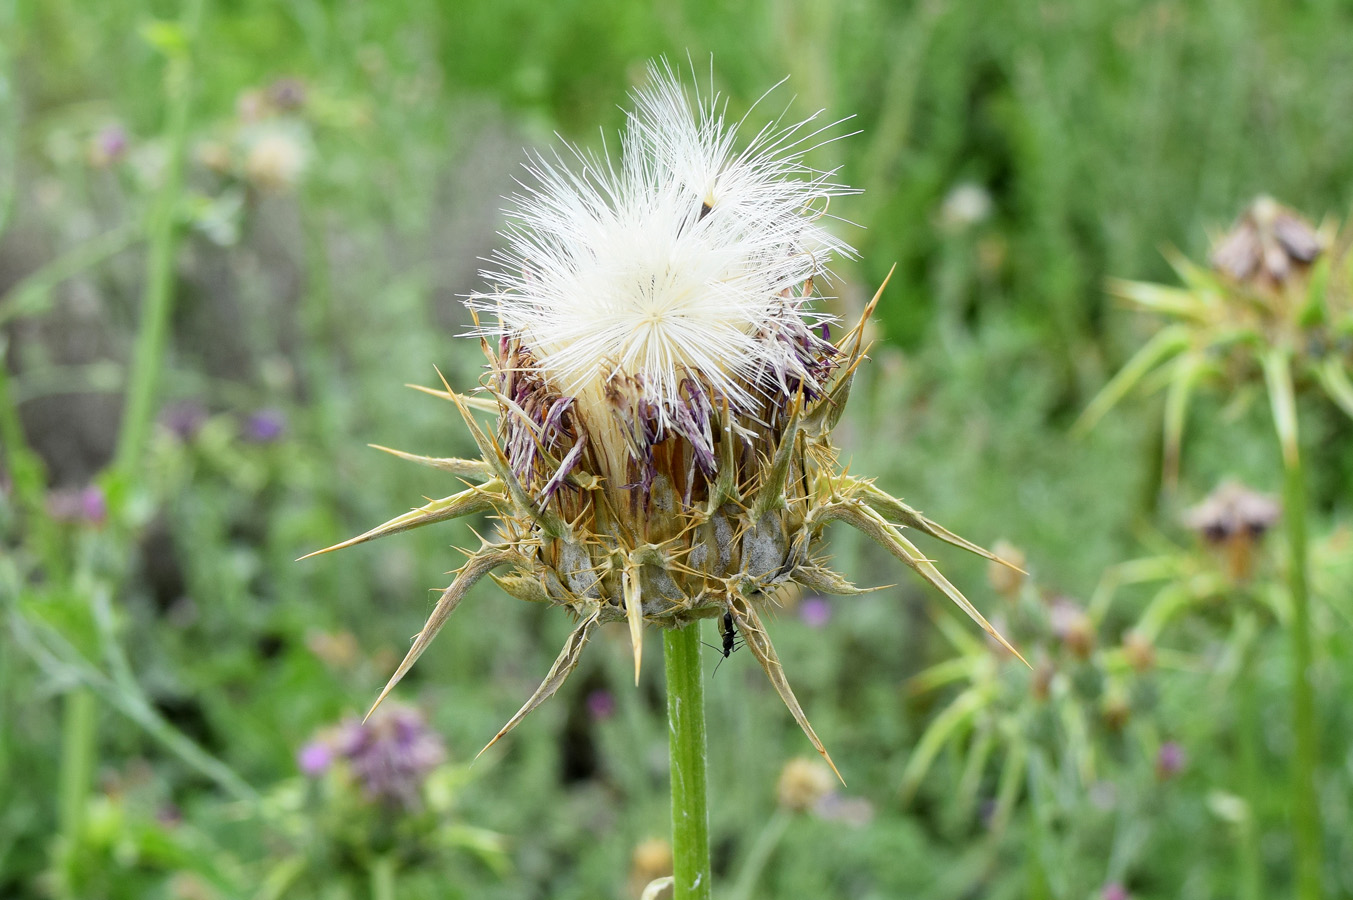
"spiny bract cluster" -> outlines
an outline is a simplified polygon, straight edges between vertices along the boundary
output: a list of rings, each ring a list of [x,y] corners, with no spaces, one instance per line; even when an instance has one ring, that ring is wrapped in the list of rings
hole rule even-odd
[[[482,453],[477,461],[392,453],[478,483],[330,549],[453,518],[488,512],[498,518],[498,529],[457,573],[380,698],[410,669],[472,585],[487,575],[516,598],[564,606],[580,620],[540,688],[490,742],[490,747],[563,684],[598,625],[627,620],[638,679],[644,621],[669,629],[728,614],[809,739],[826,756],[785,678],[760,613],[791,582],[820,593],[861,593],[818,557],[823,529],[836,520],[858,528],[941,590],[994,636],[991,626],[901,532],[905,526],[994,559],[865,480],[841,472],[830,439],[865,351],[861,324],[832,343],[829,319],[808,309],[832,255],[852,252],[820,225],[830,198],[850,191],[802,160],[824,131],[804,123],[762,130],[740,154],[716,96],[692,102],[669,69],[654,68],[651,87],[636,93],[618,164],[575,152],[579,170],[541,158],[528,167],[534,183],[517,199],[496,270],[483,273],[498,287],[469,299],[472,310],[496,320],[477,329],[490,369],[476,396],[430,390],[455,404]],[[489,434],[473,419],[472,409],[497,413],[497,433]]]

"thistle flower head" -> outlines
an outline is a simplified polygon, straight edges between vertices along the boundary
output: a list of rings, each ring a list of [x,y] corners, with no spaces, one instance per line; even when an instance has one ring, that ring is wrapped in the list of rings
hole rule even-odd
[[[765,421],[767,405],[783,409],[797,392],[816,397],[832,367],[832,347],[817,330],[828,318],[810,310],[811,288],[834,255],[851,255],[850,248],[820,222],[831,197],[852,192],[803,160],[825,131],[812,127],[816,116],[786,127],[763,129],[745,150],[738,151],[718,95],[691,98],[670,72],[651,66],[652,86],[638,91],[617,162],[574,150],[574,169],[560,157],[539,156],[529,166],[529,186],[512,202],[506,245],[485,275],[496,287],[470,297],[470,306],[496,319],[481,332],[522,349],[513,361],[571,404],[587,429],[596,433],[605,464],[624,469],[625,459],[607,451],[626,446],[632,459],[644,454],[643,440],[677,434],[695,447],[698,466],[708,475],[715,469],[709,419],[724,404],[735,415]]]
[[[1353,231],[1337,236],[1332,222],[1316,228],[1292,210],[1267,197],[1259,197],[1244,212],[1230,230],[1215,242],[1209,269],[1172,252],[1167,257],[1184,285],[1180,287],[1111,279],[1110,290],[1140,310],[1157,315],[1162,326],[1090,403],[1076,427],[1085,431],[1137,386],[1165,386],[1163,481],[1171,487],[1177,482],[1182,440],[1191,401],[1198,387],[1210,382],[1228,385],[1263,379],[1275,409],[1288,406],[1293,383],[1318,385],[1334,404],[1353,417],[1353,253]],[[1283,444],[1295,447],[1293,433],[1282,434]]]
[[[826,756],[785,678],[760,613],[794,582],[817,593],[862,594],[818,556],[824,528],[835,521],[861,530],[923,576],[993,634],[988,622],[902,533],[904,526],[994,559],[866,480],[841,472],[829,439],[865,351],[861,325],[831,341],[828,317],[812,309],[831,258],[853,252],[823,226],[829,200],[852,191],[807,164],[805,154],[826,139],[814,119],[760,130],[742,151],[719,97],[688,94],[668,67],[652,67],[651,86],[636,92],[617,160],[580,152],[533,159],[524,193],[513,199],[505,246],[484,274],[494,287],[468,298],[489,365],[478,396],[431,390],[456,405],[481,452],[479,461],[395,454],[479,483],[470,489],[412,511],[330,550],[441,520],[483,512],[496,514],[499,533],[473,554],[446,591],[385,692],[401,679],[473,584],[487,575],[516,598],[566,607],[580,622],[537,692],[493,739],[502,737],[564,682],[599,623],[628,622],[638,680],[644,624],[677,629],[703,618],[717,618],[744,640],[815,747]],[[472,411],[496,413],[496,430],[482,429]]]

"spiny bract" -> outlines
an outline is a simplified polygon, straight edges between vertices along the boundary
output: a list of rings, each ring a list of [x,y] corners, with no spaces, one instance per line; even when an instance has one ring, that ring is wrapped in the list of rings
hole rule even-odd
[[[669,68],[650,67],[651,87],[636,92],[618,163],[573,151],[579,169],[539,157],[528,167],[533,182],[514,201],[504,249],[485,276],[497,287],[468,299],[471,309],[496,320],[477,329],[490,366],[477,397],[432,390],[457,406],[483,457],[477,461],[396,454],[479,484],[406,514],[330,550],[442,520],[486,512],[497,516],[497,535],[472,554],[446,591],[377,702],[407,673],[472,585],[488,574],[514,598],[564,606],[580,620],[543,683],[489,746],[560,688],[600,623],[628,620],[638,680],[644,621],[669,629],[728,613],[793,715],[820,753],[827,755],[795,699],[762,623],[761,612],[787,584],[838,594],[862,593],[817,557],[824,527],[839,520],[864,532],[938,588],[995,636],[986,620],[901,532],[906,526],[995,560],[865,480],[841,472],[830,438],[863,355],[863,323],[832,343],[829,318],[808,309],[832,255],[853,252],[821,225],[829,198],[852,192],[803,162],[826,130],[805,122],[763,130],[739,153],[718,96],[691,99]],[[498,414],[496,434],[486,433],[471,415],[474,408]]]

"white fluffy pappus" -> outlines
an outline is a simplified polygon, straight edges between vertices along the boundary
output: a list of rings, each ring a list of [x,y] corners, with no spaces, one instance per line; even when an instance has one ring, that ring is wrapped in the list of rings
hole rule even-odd
[[[725,122],[726,103],[716,94],[691,97],[668,65],[649,66],[650,85],[634,92],[618,162],[569,147],[573,159],[537,157],[526,166],[531,177],[511,203],[506,248],[496,253],[482,274],[495,288],[469,297],[469,306],[497,317],[482,333],[520,338],[553,388],[576,399],[585,417],[604,398],[608,384],[619,377],[638,389],[665,424],[673,419],[687,378],[736,410],[756,409],[766,384],[817,386],[792,338],[828,319],[810,310],[805,285],[825,275],[830,258],[854,251],[822,226],[830,198],[856,192],[834,181],[835,172],[811,169],[804,155],[836,137],[822,137],[839,122],[816,128],[817,115],[787,126],[767,125],[739,152],[734,145],[739,123]]]

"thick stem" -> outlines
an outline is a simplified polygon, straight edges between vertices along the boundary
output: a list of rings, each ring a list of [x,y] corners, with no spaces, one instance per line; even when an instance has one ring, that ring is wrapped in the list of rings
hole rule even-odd
[[[673,900],[710,900],[711,888],[707,800],[706,741],[702,667],[698,622],[677,630],[664,630],[664,643],[670,751],[670,771],[672,806],[672,842],[675,880]]]
[[[1288,546],[1287,576],[1291,607],[1290,635],[1292,654],[1292,704],[1295,745],[1291,804],[1296,845],[1297,897],[1301,900],[1318,900],[1321,896],[1321,830],[1315,777],[1317,750],[1314,696],[1312,681],[1313,654],[1307,580],[1308,564],[1304,475],[1299,448],[1298,418],[1289,360],[1286,353],[1274,352],[1265,359],[1265,375],[1284,464],[1284,517]]]

